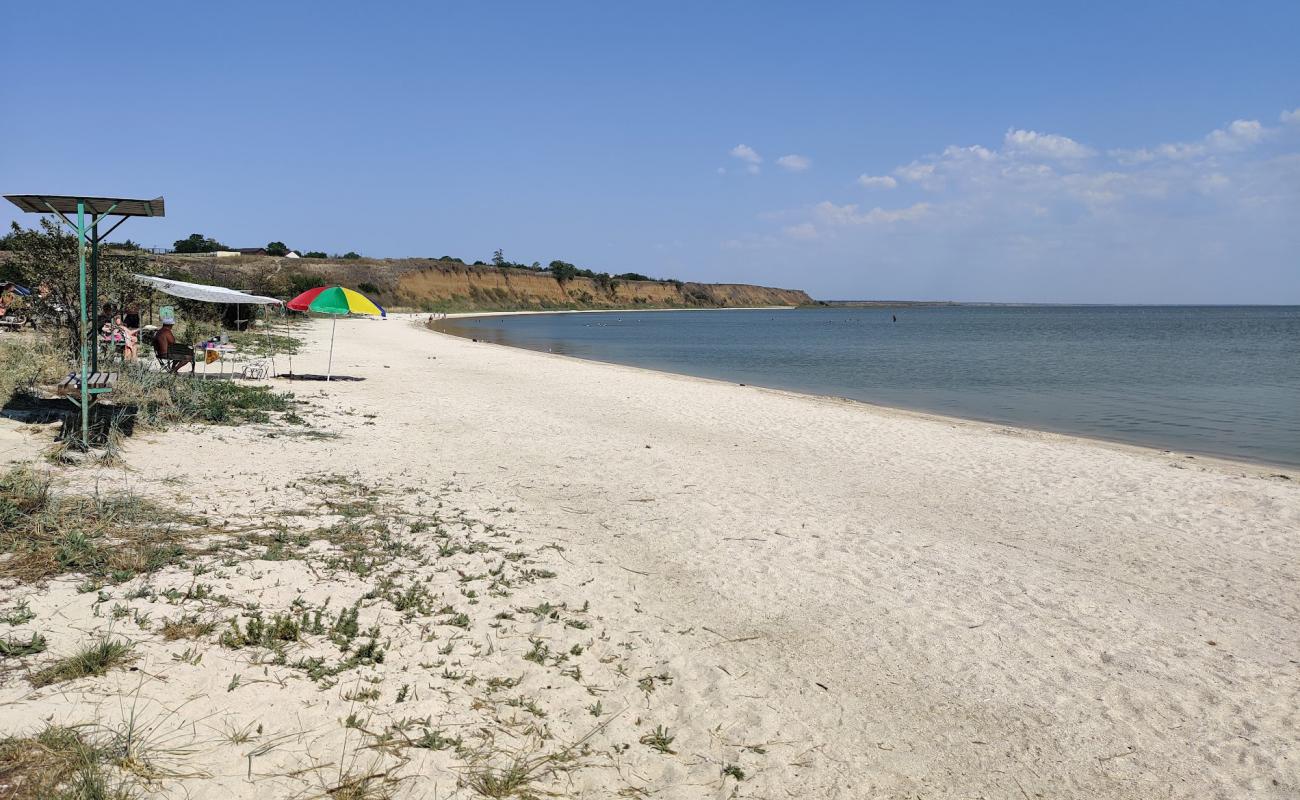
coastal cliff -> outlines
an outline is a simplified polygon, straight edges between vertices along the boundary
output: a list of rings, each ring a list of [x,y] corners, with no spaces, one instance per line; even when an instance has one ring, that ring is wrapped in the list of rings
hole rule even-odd
[[[449,311],[628,308],[711,308],[808,305],[814,302],[804,291],[743,284],[713,284],[664,280],[637,280],[576,276],[560,282],[548,271],[466,264],[454,261],[425,259],[298,259],[252,256],[222,258],[168,254],[149,257],[155,274],[281,296],[326,283],[337,283],[360,289],[388,308],[424,311]]]

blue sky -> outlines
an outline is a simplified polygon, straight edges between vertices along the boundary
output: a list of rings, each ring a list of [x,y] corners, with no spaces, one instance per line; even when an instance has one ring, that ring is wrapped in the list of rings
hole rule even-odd
[[[283,240],[292,247],[388,257],[453,255],[486,261],[497,246],[519,262],[565,260],[598,270],[806,288],[818,298],[909,298],[1065,302],[1300,302],[1300,4],[1294,3],[719,3],[71,3],[16,3],[0,27],[0,191],[167,196],[167,218],[129,222],[120,234],[156,246],[198,231],[239,247]],[[5,204],[0,222],[23,216]]]

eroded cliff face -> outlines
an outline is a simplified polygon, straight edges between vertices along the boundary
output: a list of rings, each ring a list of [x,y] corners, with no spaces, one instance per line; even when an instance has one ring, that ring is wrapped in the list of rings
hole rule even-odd
[[[380,260],[341,260],[252,257],[225,258],[166,255],[152,257],[158,274],[285,297],[316,284],[339,283],[366,292],[388,308],[427,311],[450,311],[573,308],[623,308],[787,306],[813,303],[804,291],[739,284],[716,284],[618,280],[608,284],[580,276],[560,284],[550,273],[422,259]]]
[[[652,281],[618,281],[606,286],[590,278],[578,277],[561,284],[549,274],[520,270],[440,265],[405,273],[398,278],[392,294],[399,305],[422,307],[431,304],[471,305],[477,307],[575,307],[579,308],[652,307],[721,307],[799,305],[812,302],[805,292],[746,285],[656,282]]]

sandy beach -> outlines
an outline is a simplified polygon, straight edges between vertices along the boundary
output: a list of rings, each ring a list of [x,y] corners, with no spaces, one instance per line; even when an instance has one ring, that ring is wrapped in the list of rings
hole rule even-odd
[[[408,547],[369,574],[326,558],[342,540],[301,546],[311,557],[275,558],[271,547],[86,592],[74,578],[0,592],[0,609],[26,599],[35,619],[0,629],[0,637],[42,630],[50,644],[33,669],[101,630],[131,640],[139,657],[128,671],[37,689],[17,669],[0,673],[0,734],[22,733],[47,722],[112,724],[136,713],[159,743],[150,791],[176,798],[330,797],[348,771],[386,775],[388,797],[530,796],[700,798],[1297,798],[1300,787],[1300,477],[1284,471],[622,367],[456,339],[400,317],[339,322],[333,373],[365,379],[326,384],[273,382],[307,400],[310,431],[267,426],[180,428],[130,439],[121,466],[70,471],[68,481],[139,492],[245,532],[282,531],[286,540],[350,518],[337,498],[364,499]],[[300,663],[338,651],[321,636],[292,643],[286,658],[216,643],[229,618],[254,611],[331,615],[359,601],[360,629],[375,627],[386,657],[320,680]],[[489,796],[473,769],[549,757],[530,789]],[[324,373],[330,322],[312,321],[294,371]],[[158,624],[189,612],[221,623],[204,639],[165,640]],[[47,441],[4,420],[0,459],[32,458]],[[463,739],[463,748],[393,745],[430,729]],[[429,602],[404,606],[392,598],[417,592]]]

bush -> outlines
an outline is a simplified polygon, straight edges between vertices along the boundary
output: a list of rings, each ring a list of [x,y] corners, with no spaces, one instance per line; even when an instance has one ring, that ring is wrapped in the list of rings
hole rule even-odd
[[[362,258],[361,255],[353,251],[346,252],[348,253],[343,254],[342,259],[349,260],[357,260]]]
[[[323,285],[323,279],[318,275],[297,273],[288,276],[288,282],[291,293],[295,295]]]
[[[357,286],[362,293],[371,295],[380,293],[380,287],[370,282],[360,282]]]
[[[303,254],[303,258],[316,259],[324,259],[328,258],[327,254],[322,251],[309,251]]]
[[[653,279],[643,274],[631,272],[615,275],[614,277],[619,280],[630,281],[653,281]]]
[[[289,252],[289,248],[282,242],[278,241],[274,241],[267,244],[265,248],[267,255],[272,256],[286,256]]]

